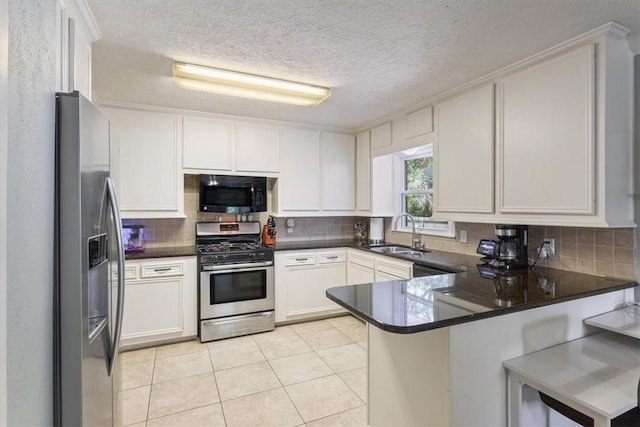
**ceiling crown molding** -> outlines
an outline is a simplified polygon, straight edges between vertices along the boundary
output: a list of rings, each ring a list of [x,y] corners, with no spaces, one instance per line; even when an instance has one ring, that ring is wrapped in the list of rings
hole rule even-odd
[[[86,0],[58,0],[59,3],[73,12],[73,14],[77,20],[91,38],[91,42],[98,40],[102,38],[102,34],[99,28],[96,20]]]
[[[634,55],[640,55],[640,32],[630,34],[627,38],[627,41],[629,48]]]

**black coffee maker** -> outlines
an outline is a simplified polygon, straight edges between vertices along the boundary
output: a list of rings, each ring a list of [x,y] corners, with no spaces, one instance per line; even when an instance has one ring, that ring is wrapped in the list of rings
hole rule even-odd
[[[528,265],[528,226],[524,225],[514,225],[496,224],[494,229],[497,240],[481,239],[476,252],[485,256],[481,260],[492,267],[503,269],[526,268]]]

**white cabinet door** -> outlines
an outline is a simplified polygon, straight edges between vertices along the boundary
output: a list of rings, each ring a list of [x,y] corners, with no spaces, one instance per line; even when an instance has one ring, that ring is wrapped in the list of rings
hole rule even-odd
[[[281,193],[279,202],[283,211],[318,211],[320,207],[320,166],[319,162],[320,148],[320,135],[318,131],[313,130],[286,128],[283,130],[282,151],[282,168],[280,178]]]
[[[288,317],[297,317],[321,314],[328,310],[333,310],[340,307],[326,297],[326,290],[331,287],[336,286],[341,286],[345,284],[345,262],[337,263],[312,266],[289,267],[287,272],[288,296]]]
[[[399,279],[408,279],[412,278],[412,271],[413,263],[409,262],[401,261],[385,256],[377,256],[375,260],[375,281]],[[393,279],[388,279],[389,276]]]
[[[347,275],[348,279],[348,285],[354,285],[358,284],[371,283],[375,282],[375,272],[373,268],[361,265],[353,262],[349,262],[348,267]]]
[[[411,139],[433,132],[433,106],[428,106],[406,115],[406,139]]]
[[[127,283],[125,289],[125,303],[123,321],[122,340],[129,340],[135,338],[145,338],[150,339],[155,336],[174,333],[181,333],[184,326],[183,320],[182,301],[183,281],[182,277],[172,277],[161,279],[149,279],[134,281]]]
[[[391,122],[387,122],[371,129],[371,150],[374,151],[382,148],[387,147],[392,145],[392,126]]]
[[[504,78],[501,83],[502,140],[499,146],[500,172],[500,211],[514,213],[593,214],[595,190],[594,126],[594,47],[591,45]]]
[[[375,276],[375,282],[382,282],[386,281],[401,280],[406,279],[408,278],[383,272],[376,271]]]
[[[326,290],[331,287],[346,285],[346,250],[342,249],[336,250],[315,250],[276,252],[275,257],[275,285],[276,289],[275,308],[276,322],[314,318],[344,312],[340,306],[334,303],[326,297]]]
[[[385,155],[372,158],[371,187],[372,196],[371,207],[371,216],[388,217],[394,216],[395,212],[394,206],[396,194],[394,184],[394,180],[393,155]]]
[[[183,120],[183,168],[188,169],[231,171],[233,164],[233,123],[225,121],[185,116]]]
[[[112,141],[113,176],[117,184],[121,211],[124,218],[167,218],[184,217],[184,195],[183,176],[179,168],[181,143],[180,134],[180,116],[169,114],[110,108],[105,108],[104,112],[111,121]]]
[[[279,128],[272,126],[263,126],[243,124],[236,124],[236,170],[240,172],[266,172],[277,173],[280,169],[279,158],[280,160],[280,132]]]
[[[355,140],[353,135],[328,132],[323,132],[321,144],[321,169],[322,191],[322,210],[337,211],[353,211],[355,208]]]
[[[370,132],[368,130],[357,135],[356,140],[356,211],[370,212],[371,208],[371,161],[370,138]]]
[[[78,91],[88,99],[91,100],[91,81],[92,41],[82,28],[82,26],[74,19],[70,24],[69,40],[71,41],[69,52],[70,56],[70,89]]]
[[[166,339],[182,337],[193,337],[197,335],[197,265],[196,257],[163,258],[125,262],[125,301],[123,321],[122,343],[124,347],[128,346],[157,343]],[[115,283],[115,271],[112,271],[113,283]],[[113,295],[118,291],[114,285]]]
[[[494,93],[493,84],[488,84],[464,93],[437,105],[438,137],[435,149],[435,166],[436,170],[435,189],[435,203],[437,212],[462,212],[485,213],[493,212],[494,202]]]

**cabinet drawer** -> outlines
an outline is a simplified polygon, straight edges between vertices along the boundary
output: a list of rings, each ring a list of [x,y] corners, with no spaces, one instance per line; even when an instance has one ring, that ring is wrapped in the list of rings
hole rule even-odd
[[[124,280],[134,280],[138,279],[138,265],[125,265],[124,272]],[[114,266],[111,270],[111,278],[113,282],[117,281],[117,268],[114,262]]]
[[[391,263],[379,260],[376,260],[376,272],[380,272],[384,273],[401,278],[411,278],[412,272],[412,264],[403,264]]]
[[[180,276],[184,274],[184,263],[180,262],[174,263],[153,264],[145,265],[141,266],[141,278],[152,278],[157,277],[176,276]]]
[[[138,270],[137,266],[129,266],[125,265],[124,273],[124,277],[126,281],[127,280],[137,279],[138,275],[137,270]]]
[[[286,266],[305,265],[313,265],[317,264],[317,255],[305,255],[301,254],[299,255],[292,255],[286,257]]]
[[[334,263],[345,262],[346,260],[346,254],[344,253],[329,253],[325,254],[321,254],[319,257],[318,263],[321,264]]]
[[[375,258],[366,256],[350,253],[349,257],[349,261],[352,263],[364,266],[370,268],[374,269]]]

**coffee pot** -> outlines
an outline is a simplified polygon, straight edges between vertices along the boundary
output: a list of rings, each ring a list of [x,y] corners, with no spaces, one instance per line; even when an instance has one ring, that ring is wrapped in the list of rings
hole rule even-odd
[[[476,252],[485,256],[481,260],[493,267],[507,269],[528,267],[528,256],[527,252],[528,240],[528,227],[525,225],[512,225],[496,224],[494,229],[497,240],[485,239],[481,239]]]

